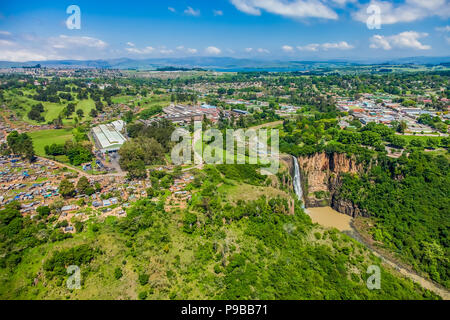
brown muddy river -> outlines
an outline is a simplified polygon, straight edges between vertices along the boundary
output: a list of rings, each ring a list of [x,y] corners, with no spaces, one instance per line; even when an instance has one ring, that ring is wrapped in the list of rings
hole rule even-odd
[[[335,228],[341,231],[347,231],[354,232],[354,230],[351,226],[352,217],[338,212],[330,207],[322,207],[318,208],[310,208],[306,209],[307,214],[311,217],[312,221],[326,227]],[[423,287],[434,292],[439,295],[445,300],[450,300],[450,295],[449,291],[435,284],[431,281],[420,276],[416,273],[406,269],[382,255],[374,249],[369,247],[376,256],[380,257],[383,261],[385,263],[401,274],[409,278]]]
[[[340,231],[353,231],[350,224],[352,219],[349,215],[342,214],[336,211],[330,207],[320,207],[316,208],[309,208],[305,210],[311,218],[314,223],[317,223],[323,226],[337,229]]]

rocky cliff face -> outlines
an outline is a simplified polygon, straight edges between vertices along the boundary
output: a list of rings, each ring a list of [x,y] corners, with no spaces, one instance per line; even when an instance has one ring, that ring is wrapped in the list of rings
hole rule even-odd
[[[366,213],[361,210],[349,201],[341,200],[335,197],[341,184],[340,174],[345,173],[361,173],[365,170],[362,164],[357,164],[355,159],[344,154],[339,154],[335,153],[328,155],[325,153],[317,153],[313,155],[298,158],[302,178],[302,182],[306,207],[311,207],[330,206],[339,212],[353,216],[360,215],[366,216]]]

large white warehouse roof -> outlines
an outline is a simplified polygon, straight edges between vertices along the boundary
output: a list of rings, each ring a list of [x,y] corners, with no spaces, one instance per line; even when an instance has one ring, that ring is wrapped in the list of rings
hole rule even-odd
[[[103,151],[114,151],[120,149],[121,145],[127,140],[120,131],[122,131],[124,127],[124,123],[122,120],[118,120],[113,122],[114,123],[100,125],[92,129],[93,137],[97,145],[97,147]]]

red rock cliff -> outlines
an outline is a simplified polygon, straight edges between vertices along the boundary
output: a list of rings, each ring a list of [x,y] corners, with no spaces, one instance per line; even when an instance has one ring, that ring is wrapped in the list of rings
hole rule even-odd
[[[302,184],[306,207],[316,207],[329,205],[339,212],[354,216],[355,215],[366,215],[362,212],[350,202],[346,202],[334,200],[333,196],[340,185],[340,174],[345,173],[353,173],[355,174],[363,172],[364,168],[362,164],[358,164],[355,159],[344,154],[340,154],[334,153],[329,155],[325,153],[317,153],[310,156],[302,156],[298,158],[302,179]]]

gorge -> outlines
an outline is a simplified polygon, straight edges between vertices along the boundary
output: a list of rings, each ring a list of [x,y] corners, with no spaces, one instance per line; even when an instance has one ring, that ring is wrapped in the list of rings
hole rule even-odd
[[[340,189],[342,185],[341,174],[359,174],[366,173],[370,167],[365,167],[355,159],[344,154],[332,153],[317,153],[309,156],[292,157],[293,163],[292,172],[294,192],[303,203],[303,207],[313,222],[329,228],[335,228],[349,235],[370,249],[373,254],[382,259],[383,263],[402,275],[439,295],[444,299],[448,300],[450,296],[447,289],[420,274],[409,265],[402,262],[397,258],[376,246],[367,236],[363,238],[352,222],[357,216],[368,217],[368,213],[340,195]]]
[[[323,152],[311,155],[298,157],[294,164],[294,172],[297,165],[299,169],[299,178],[300,188],[304,202],[306,208],[329,206],[339,212],[353,217],[358,216],[368,216],[367,212],[359,208],[350,201],[340,197],[339,188],[341,184],[341,174],[349,173],[350,174],[358,174],[366,171],[362,163],[358,163],[354,158],[345,154],[334,153],[328,154]],[[295,188],[295,172],[294,174],[294,189]]]

